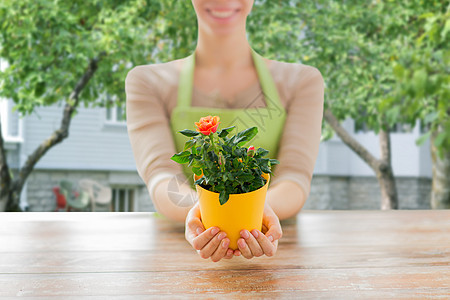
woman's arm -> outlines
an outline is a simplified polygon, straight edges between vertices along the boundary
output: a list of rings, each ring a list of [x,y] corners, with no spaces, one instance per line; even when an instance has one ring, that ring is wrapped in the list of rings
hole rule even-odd
[[[294,216],[299,213],[303,206],[306,200],[304,193],[298,184],[294,182],[288,180],[284,180],[270,187],[267,194],[266,202],[268,203],[280,220],[283,220]]]
[[[157,211],[167,217],[174,221],[181,222],[185,222],[186,217],[191,209],[197,201],[196,193],[187,183],[177,183],[176,178],[168,178],[160,181],[157,184],[154,189],[150,189],[151,195]]]
[[[166,104],[159,91],[170,88],[166,81],[159,75],[165,73],[165,66],[157,65],[145,65],[136,67],[129,71],[125,81],[127,124],[128,134],[138,173],[146,185],[151,199],[157,211],[171,219],[183,222],[191,205],[181,203],[177,200],[178,196],[191,190],[188,186],[182,184],[178,185],[177,182],[184,182],[184,176],[180,165],[174,162],[169,158],[176,152],[171,132],[169,118],[166,111]]]
[[[324,101],[324,83],[322,75],[318,69],[307,65],[297,65],[298,73],[291,72],[293,82],[288,81],[286,87],[293,90],[291,98],[287,106],[287,116],[283,134],[281,139],[278,157],[280,164],[275,167],[268,193],[268,202],[280,219],[284,219],[295,216],[302,208],[310,192],[310,186],[320,144]]]

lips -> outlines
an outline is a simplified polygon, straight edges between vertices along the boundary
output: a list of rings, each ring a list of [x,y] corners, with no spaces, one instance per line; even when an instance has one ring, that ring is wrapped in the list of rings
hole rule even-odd
[[[213,9],[207,9],[207,11],[213,18],[218,19],[226,20],[229,19],[235,15],[239,10],[240,9],[221,8],[215,8]]]

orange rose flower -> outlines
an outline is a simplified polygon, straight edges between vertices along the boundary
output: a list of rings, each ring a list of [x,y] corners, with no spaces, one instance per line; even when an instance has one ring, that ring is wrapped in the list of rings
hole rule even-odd
[[[205,135],[209,135],[211,133],[215,133],[217,130],[219,123],[220,118],[217,116],[206,116],[208,117],[203,117],[198,121],[200,122],[195,122],[195,126],[197,127],[197,131]]]

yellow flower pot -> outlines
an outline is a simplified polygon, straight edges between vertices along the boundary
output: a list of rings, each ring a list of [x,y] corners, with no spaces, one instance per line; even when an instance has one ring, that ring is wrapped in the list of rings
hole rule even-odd
[[[238,250],[237,241],[240,237],[240,230],[245,229],[250,231],[254,229],[262,230],[262,220],[267,190],[270,178],[270,174],[262,174],[267,181],[265,185],[257,190],[251,192],[239,194],[229,194],[229,200],[224,204],[220,206],[219,197],[219,193],[209,191],[196,184],[196,188],[198,195],[202,221],[205,229],[215,226],[219,227],[222,231],[226,232],[230,242],[229,248]],[[194,175],[195,180],[201,177]]]

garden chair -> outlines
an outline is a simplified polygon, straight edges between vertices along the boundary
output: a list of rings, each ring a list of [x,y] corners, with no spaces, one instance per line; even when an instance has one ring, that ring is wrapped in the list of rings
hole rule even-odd
[[[102,185],[96,181],[89,179],[83,179],[78,182],[81,189],[86,192],[89,196],[91,200],[91,211],[95,211],[97,205],[105,206],[111,204],[112,196],[112,192],[111,188],[106,186]]]
[[[79,211],[83,211],[89,204],[90,199],[89,198],[89,194],[83,191],[79,193],[73,189],[73,187],[72,183],[66,180],[61,180],[60,183],[60,188],[61,192],[64,196],[67,202],[67,210],[70,211],[76,210]]]

